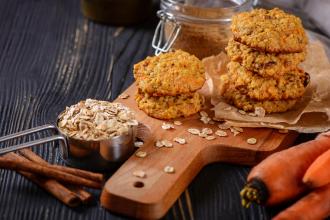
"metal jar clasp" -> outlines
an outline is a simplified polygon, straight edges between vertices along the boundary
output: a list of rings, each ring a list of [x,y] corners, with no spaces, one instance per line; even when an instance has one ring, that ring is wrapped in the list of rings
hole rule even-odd
[[[172,13],[167,12],[163,10],[158,10],[157,15],[160,19],[160,20],[155,30],[155,31],[152,42],[152,46],[155,50],[155,55],[159,55],[161,53],[168,52],[172,46],[179,34],[181,29],[181,26],[177,21],[175,17]],[[171,22],[173,26],[173,28],[170,33],[166,38],[165,33],[165,26],[166,22]]]

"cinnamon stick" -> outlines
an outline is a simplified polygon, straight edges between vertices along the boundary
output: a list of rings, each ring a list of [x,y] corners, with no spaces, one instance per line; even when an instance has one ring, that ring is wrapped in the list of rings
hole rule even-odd
[[[87,171],[74,168],[67,167],[56,165],[52,165],[53,167],[53,169],[57,169],[57,170],[72,174],[73,175],[78,176],[98,182],[103,183],[104,179],[104,178],[103,174],[95,173]],[[33,161],[42,165],[48,165],[50,164],[32,151],[33,150],[27,149],[20,150],[20,152],[24,157],[25,157],[32,161]]]
[[[69,185],[71,186],[68,186],[69,189],[79,197],[83,204],[88,204],[93,201],[93,195],[82,188],[77,186]]]
[[[54,165],[41,165],[30,161],[26,161],[22,159],[16,159],[8,157],[8,154],[1,157],[0,158],[0,168],[10,169],[12,170],[21,171],[25,171],[40,175],[63,182],[71,184],[76,185],[84,186],[92,188],[100,189],[102,188],[102,184],[82,177],[77,176],[61,171],[54,169]]]
[[[19,173],[42,188],[46,191],[65,204],[70,207],[76,207],[81,204],[82,200],[73,192],[71,191],[55,180],[43,178],[32,173],[22,171],[18,171],[18,173]],[[12,153],[8,154],[8,157],[15,159],[26,159],[24,158],[19,158],[20,156],[16,154]]]
[[[77,186],[67,186],[69,189],[79,197],[83,204],[87,204],[91,202],[93,199],[93,198],[92,194],[88,192],[81,187]],[[23,156],[32,161],[38,163],[42,165],[48,165],[49,163],[41,157],[33,152],[32,150],[28,149],[22,149],[24,150],[20,150],[20,152]],[[87,172],[93,174],[95,173]],[[100,175],[95,175],[98,176]],[[103,179],[103,176],[102,177]]]

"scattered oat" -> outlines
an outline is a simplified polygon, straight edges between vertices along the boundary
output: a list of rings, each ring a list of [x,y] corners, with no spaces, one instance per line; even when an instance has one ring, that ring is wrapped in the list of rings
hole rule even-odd
[[[173,147],[173,145],[169,140],[163,139],[165,140],[161,140],[162,145],[168,148]]]
[[[133,172],[133,175],[140,178],[145,178],[146,177],[146,173],[143,171],[141,170],[137,170]]]
[[[173,124],[169,123],[166,123],[164,122],[161,127],[162,127],[162,129],[166,130],[173,129],[174,128]]]
[[[206,140],[212,140],[216,139],[216,137],[212,135],[205,137]]]
[[[224,109],[225,111],[229,111],[233,108],[229,107],[225,107]]]
[[[246,112],[242,110],[238,110],[239,113],[243,115],[246,115]]]
[[[211,120],[211,118],[207,117],[201,117],[200,120],[205,124],[209,124],[209,123]]]
[[[233,134],[235,136],[239,135],[241,133],[237,131],[234,131]]]
[[[255,112],[253,112],[257,115],[255,116],[261,117],[265,117],[266,113],[265,109],[261,107],[255,107]]]
[[[175,171],[174,167],[170,166],[165,166],[164,168],[164,172],[169,173],[174,173]]]
[[[230,128],[231,127],[227,124],[218,124],[218,128],[224,130],[226,130]]]
[[[142,147],[144,143],[141,141],[136,141],[135,143],[134,141],[134,146],[140,148],[138,147]]]
[[[288,133],[288,129],[279,129],[278,132],[284,134]]]
[[[172,140],[180,144],[182,144],[182,145],[187,143],[185,139],[184,138],[176,137]]]
[[[239,132],[243,132],[243,128],[239,127],[231,127],[234,129]]]
[[[199,137],[206,138],[208,135],[204,133],[199,133],[199,135],[198,133]]]
[[[212,120],[218,122],[223,122],[224,120],[225,119],[221,119],[214,117],[213,116]]]
[[[222,130],[218,130],[214,133],[217,135],[221,137],[225,137],[228,136],[227,132]]]
[[[124,93],[123,92],[120,96],[119,94],[119,98],[122,99],[126,99],[130,97],[128,94]]]
[[[134,113],[130,109],[119,103],[113,103],[105,101],[101,101],[92,99],[87,99],[67,108],[64,112],[59,115],[58,126],[61,132],[72,138],[86,140],[96,140],[109,139],[116,136],[128,134],[131,128],[138,125],[138,121],[135,118]]]
[[[235,136],[236,136],[240,133],[243,132],[243,129],[236,129],[239,127],[231,127],[229,128],[230,130],[234,135]]]
[[[143,151],[138,151],[135,153],[135,157],[136,156],[140,158],[143,158],[147,156],[147,152]]]
[[[155,146],[159,148],[164,147],[164,145],[162,141],[160,140],[159,140],[155,142]]]
[[[197,129],[193,128],[189,128],[188,131],[190,133],[194,135],[197,135],[201,132]]]
[[[208,114],[204,111],[200,111],[200,116],[203,117],[208,117]]]
[[[257,139],[255,138],[248,138],[247,141],[247,143],[253,145],[257,143]]]
[[[252,112],[254,113],[251,112],[247,114],[250,116],[255,117],[257,116],[256,113]]]
[[[209,135],[213,133],[212,129],[208,128],[203,128],[201,132],[202,133]]]
[[[210,119],[209,124],[214,125],[215,123],[215,122],[211,120]]]
[[[182,122],[180,121],[174,121],[173,124],[178,126],[182,125]]]

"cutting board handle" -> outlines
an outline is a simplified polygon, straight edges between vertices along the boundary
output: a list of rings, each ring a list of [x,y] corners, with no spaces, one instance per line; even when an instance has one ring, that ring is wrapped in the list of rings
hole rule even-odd
[[[216,161],[233,161],[233,157],[237,160],[246,160],[248,157],[253,163],[253,155],[246,156],[250,153],[253,154],[255,152],[239,150],[237,153],[235,149],[221,145],[219,140],[210,141],[210,145],[206,146],[193,144],[189,145],[189,143],[184,145],[174,144],[174,148],[156,148],[154,145],[155,140],[149,140],[140,151],[144,151],[148,153],[147,157],[143,158],[139,158],[133,155],[106,183],[101,196],[101,202],[102,206],[112,211],[122,213],[136,218],[151,219],[157,219],[162,217],[186,188],[192,180],[206,164]],[[143,171],[147,174],[145,178],[134,177],[133,172],[139,170]],[[175,173],[168,173],[164,172],[164,166],[171,166],[175,169]],[[190,139],[189,142],[197,141],[201,138],[197,136]],[[249,163],[250,161],[244,161],[244,163]]]

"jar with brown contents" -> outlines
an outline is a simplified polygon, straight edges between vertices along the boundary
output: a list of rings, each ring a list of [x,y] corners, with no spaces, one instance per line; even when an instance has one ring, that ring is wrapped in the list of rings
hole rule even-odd
[[[156,54],[163,52],[167,52],[170,48],[177,49],[181,49],[195,55],[199,58],[203,58],[208,56],[215,55],[223,51],[226,46],[231,35],[230,26],[231,16],[239,12],[248,10],[252,8],[253,0],[169,0],[161,0],[161,10],[157,13],[161,20],[156,29],[153,42],[153,46],[156,50]]]

